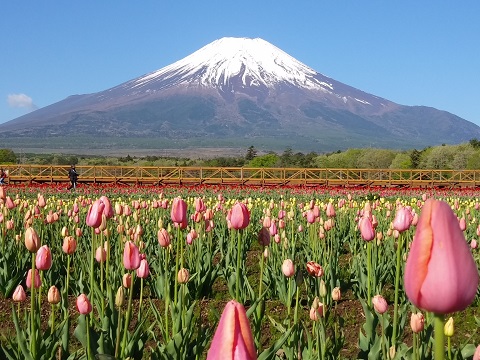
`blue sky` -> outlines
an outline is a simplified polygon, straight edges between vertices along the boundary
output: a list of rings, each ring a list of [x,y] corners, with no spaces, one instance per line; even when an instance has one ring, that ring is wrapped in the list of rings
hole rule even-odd
[[[263,38],[319,72],[356,88],[404,105],[425,105],[448,111],[480,126],[480,20],[480,0],[450,1],[427,0],[381,1],[302,0],[292,1],[249,0],[163,1],[158,0],[126,1],[111,0],[55,1],[51,0],[33,1],[3,1],[0,7],[0,123],[13,119],[37,108],[49,105],[72,95],[101,91],[173,63],[215,40],[226,36]]]

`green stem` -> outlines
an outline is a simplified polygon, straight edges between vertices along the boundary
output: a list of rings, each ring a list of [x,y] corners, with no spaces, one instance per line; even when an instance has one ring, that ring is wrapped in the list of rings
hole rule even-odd
[[[418,343],[417,333],[413,333],[413,360],[417,360],[418,358],[418,346],[417,341]]]
[[[90,282],[89,297],[90,301],[94,302],[94,297],[93,299],[94,291],[93,289],[94,285],[94,270],[95,250],[95,230],[92,226],[92,235],[91,248],[90,269]]]
[[[143,294],[144,280],[142,277],[140,281],[141,282],[140,289],[139,307],[138,314],[138,319],[140,322],[141,318],[142,306],[143,298]]]
[[[373,305],[372,304],[372,300],[371,283],[371,241],[370,241],[368,242],[367,243],[367,297],[369,306]]]
[[[89,316],[88,314],[84,316],[86,317],[85,321],[86,325],[87,343],[87,359],[89,360],[93,359],[93,356],[91,348],[90,339],[90,331],[89,320]]]
[[[176,238],[177,242],[175,258],[175,272],[174,277],[175,281],[174,296],[174,302],[175,306],[177,304],[178,296],[178,278],[179,265],[180,245],[181,240],[180,237],[180,228],[178,225],[177,230],[177,236]]]
[[[442,315],[436,314],[434,314],[434,337],[435,341],[434,350],[435,348],[434,355],[434,359],[437,360],[444,360],[445,353],[444,342],[444,323]]]
[[[101,300],[101,319],[103,319],[105,312],[105,298],[103,294],[104,294],[104,271],[103,262],[102,260],[99,264],[100,268],[100,279],[101,295],[102,293]]]
[[[240,287],[240,275],[241,257],[242,245],[241,241],[242,241],[240,230],[237,230],[237,257],[236,278],[236,301],[241,302],[239,297]]]
[[[393,332],[392,339],[392,346],[396,347],[398,320],[398,303],[399,287],[401,267],[401,254],[403,246],[403,237],[402,232],[398,238],[397,250],[396,257],[396,271],[395,284],[394,307]]]
[[[448,359],[450,360],[452,359],[451,352],[451,338],[449,335],[447,338],[448,354]]]
[[[36,359],[36,347],[37,343],[36,338],[36,310],[35,291],[36,293],[35,286],[35,253],[32,253],[31,278],[31,321],[30,335],[31,337],[30,348],[33,358]]]
[[[132,305],[133,294],[134,280],[135,273],[133,270],[131,273],[132,278],[131,285],[129,289],[129,299],[126,316],[123,335],[122,344],[121,358],[123,359],[126,358],[127,353],[125,355],[127,336],[128,328],[131,317]]]
[[[170,281],[169,272],[169,249],[165,247],[166,257],[165,265],[164,280],[165,289],[164,292],[165,314],[165,335],[163,336],[168,336],[169,331],[168,328],[169,324],[168,323],[169,317],[168,315],[170,294],[169,293],[169,285]]]
[[[64,306],[63,304],[64,312],[64,318],[68,318],[69,317],[68,310],[68,298],[69,286],[70,272],[70,268],[71,256],[69,255],[67,255],[67,270],[65,286],[64,295]]]
[[[115,354],[115,359],[118,359],[119,354],[120,340],[121,330],[122,312],[122,307],[119,307],[118,322],[118,324],[116,334]]]
[[[53,334],[54,328],[55,317],[54,310],[54,304],[51,304],[51,334]]]

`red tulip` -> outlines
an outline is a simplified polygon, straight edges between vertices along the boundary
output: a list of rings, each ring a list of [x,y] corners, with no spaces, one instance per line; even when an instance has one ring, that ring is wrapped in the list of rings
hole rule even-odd
[[[404,279],[406,293],[410,301],[416,306],[421,309],[439,314],[446,314],[462,310],[469,306],[475,297],[479,281],[478,270],[455,215],[450,207],[446,202],[430,199],[425,202],[422,210],[407,260]]]
[[[317,263],[313,261],[308,261],[306,265],[307,272],[312,276],[317,277],[319,277],[323,276],[324,272],[324,271],[320,264]]]
[[[176,197],[173,201],[171,211],[171,221],[177,224],[183,224],[187,222],[187,205],[185,201],[179,197]]]
[[[79,313],[84,315],[89,314],[92,310],[92,306],[88,298],[85,294],[82,293],[77,299],[76,302],[76,306]]]
[[[240,202],[238,202],[232,207],[230,217],[230,221],[232,228],[237,230],[246,228],[249,224],[250,220],[250,213],[247,207],[244,203]]]
[[[44,246],[40,247],[36,254],[36,265],[37,269],[42,270],[49,270],[52,264],[52,257],[51,252],[48,246],[46,245],[42,245]]]
[[[140,265],[140,256],[138,247],[132,242],[128,240],[125,244],[123,260],[124,265],[125,269],[130,270],[136,270]]]
[[[256,351],[250,326],[244,306],[232,299],[225,307],[207,355],[207,360],[252,360],[257,359]]]

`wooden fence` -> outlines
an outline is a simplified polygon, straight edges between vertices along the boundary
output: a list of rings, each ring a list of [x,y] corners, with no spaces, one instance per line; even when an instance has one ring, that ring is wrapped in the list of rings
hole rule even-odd
[[[394,187],[476,187],[480,186],[480,170],[429,170],[371,169],[344,169],[268,168],[224,167],[152,167],[130,166],[75,166],[79,176],[79,183],[93,184],[100,183],[108,184],[115,183],[136,185],[199,184],[226,185],[248,185],[265,186],[269,185],[286,186],[359,186],[367,187],[371,186]],[[13,184],[30,183],[69,183],[68,172],[70,166],[22,165],[0,165],[3,169],[8,171],[7,183]]]

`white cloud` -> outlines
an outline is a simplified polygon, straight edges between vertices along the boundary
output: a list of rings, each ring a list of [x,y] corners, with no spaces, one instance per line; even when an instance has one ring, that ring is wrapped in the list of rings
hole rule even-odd
[[[29,110],[34,110],[38,108],[33,102],[32,98],[28,96],[25,94],[9,94],[7,97],[7,101],[10,107],[17,108],[25,108]]]

